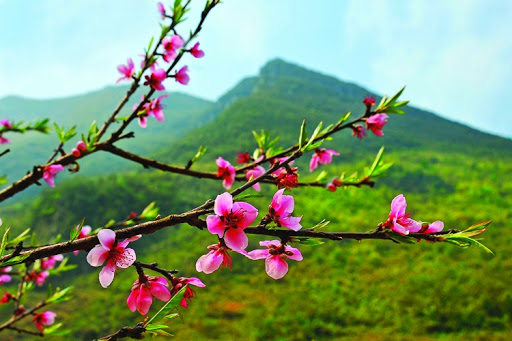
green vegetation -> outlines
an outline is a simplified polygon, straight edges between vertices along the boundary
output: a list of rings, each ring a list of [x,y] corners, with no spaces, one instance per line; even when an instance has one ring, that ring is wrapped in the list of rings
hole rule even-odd
[[[325,218],[331,221],[325,231],[368,231],[387,218],[390,202],[399,193],[405,194],[412,217],[426,221],[443,220],[446,228],[462,229],[474,223],[490,219],[494,221],[483,236],[485,244],[496,253],[494,257],[477,248],[462,249],[449,244],[398,245],[388,241],[354,241],[328,242],[319,246],[293,245],[303,252],[304,262],[290,262],[290,272],[277,282],[265,274],[263,261],[251,261],[233,254],[233,271],[226,269],[207,275],[195,272],[195,262],[216,239],[210,233],[187,226],[170,227],[131,244],[141,261],[157,261],[161,267],[180,270],[180,276],[201,278],[207,287],[197,289],[189,309],[181,309],[184,323],[177,320],[171,324],[173,334],[184,340],[220,339],[280,340],[329,339],[379,340],[456,339],[464,340],[505,339],[512,333],[512,269],[511,253],[512,183],[508,180],[512,171],[512,141],[488,135],[413,108],[407,108],[408,115],[390,117],[383,138],[368,136],[361,141],[346,132],[325,146],[339,150],[341,154],[333,165],[325,167],[330,177],[361,170],[370,163],[381,145],[386,145],[385,161],[395,161],[387,177],[378,181],[375,188],[350,188],[332,193],[320,188],[294,189],[295,215],[303,215],[303,226],[312,226]],[[207,145],[210,149],[194,168],[216,169],[214,160],[220,155],[233,162],[238,151],[255,149],[250,130],[265,129],[280,137],[280,146],[296,142],[303,117],[312,125],[322,120],[326,124],[337,121],[343,112],[350,110],[357,114],[362,110],[361,97],[367,93],[364,89],[278,61],[273,61],[265,67],[259,77],[249,79],[213,105],[207,123],[165,148],[154,148],[157,159],[183,164],[195,153],[199,145]],[[45,189],[38,197],[1,207],[0,214],[5,224],[20,232],[28,226],[36,230],[41,243],[58,233],[65,234],[85,216],[87,224],[98,227],[112,219],[123,219],[132,211],[140,212],[149,202],[156,201],[162,214],[178,213],[191,208],[224,191],[219,181],[191,179],[144,169],[93,177],[74,176],[64,183],[59,177],[56,189]],[[89,340],[142,320],[141,315],[130,313],[125,302],[136,276],[134,268],[118,273],[112,286],[103,290],[97,280],[98,270],[87,265],[84,252],[70,260],[79,265],[77,270],[52,279],[53,286],[63,282],[74,284],[76,299],[69,304],[55,307],[58,317],[77,339]],[[267,184],[263,189],[264,198],[250,200],[264,215],[276,187]],[[313,179],[305,167],[309,159],[299,162],[301,179]],[[156,312],[164,304],[156,300],[149,314]],[[250,250],[257,247],[258,237],[251,237]]]

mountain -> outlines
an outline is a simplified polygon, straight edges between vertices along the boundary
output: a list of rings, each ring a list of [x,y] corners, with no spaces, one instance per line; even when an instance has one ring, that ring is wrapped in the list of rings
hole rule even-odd
[[[0,117],[7,118],[17,121],[21,120],[28,121],[45,118],[64,126],[68,129],[76,125],[77,136],[70,141],[64,148],[69,152],[82,133],[86,134],[93,121],[98,119],[98,125],[102,124],[109,116],[129,88],[125,86],[113,86],[82,95],[63,98],[44,100],[38,100],[13,96],[0,99]],[[196,128],[210,119],[206,111],[213,105],[209,101],[181,93],[166,93],[169,95],[162,102],[166,107],[165,111],[166,119],[163,123],[157,122],[151,117],[148,121],[148,129],[143,129],[136,124],[132,125],[130,130],[135,132],[137,139],[122,140],[118,145],[137,153],[150,153],[171,144],[175,140],[189,131]],[[33,132],[21,135],[15,134],[8,135],[13,142],[8,146],[12,151],[1,158],[2,163],[1,174],[7,175],[10,182],[24,175],[35,164],[44,164],[49,156],[49,151],[53,150],[58,144],[58,140],[53,130],[53,124],[49,136]],[[113,158],[102,153],[97,153],[81,162],[81,175],[102,174],[116,172],[126,169],[133,169],[133,165],[119,158]],[[128,115],[133,104],[138,103],[142,93],[140,88],[120,113],[121,116]]]
[[[182,138],[169,149],[162,149],[156,156],[168,162],[175,160],[183,162],[194,153],[198,145],[205,145],[209,147],[208,155],[204,157],[210,162],[221,154],[232,160],[236,152],[254,149],[251,130],[258,131],[264,129],[270,132],[272,136],[280,136],[279,145],[285,146],[297,141],[302,120],[306,118],[311,130],[321,120],[325,125],[337,122],[342,113],[349,111],[356,117],[365,111],[361,100],[368,94],[375,95],[379,101],[380,96],[354,84],[345,82],[277,59],[270,62],[263,67],[258,76],[244,79],[221,99],[223,109],[214,120]],[[487,134],[441,117],[410,105],[405,108],[407,115],[391,115],[384,130],[385,136],[381,138],[368,134],[363,143],[349,134],[341,134],[336,144],[325,144],[339,150],[344,160],[352,160],[365,150],[377,150],[382,145],[386,145],[388,151],[412,150],[426,150],[469,154],[485,157],[512,156],[512,140]],[[399,89],[390,89],[388,95],[392,95]],[[407,89],[401,97],[407,100]]]

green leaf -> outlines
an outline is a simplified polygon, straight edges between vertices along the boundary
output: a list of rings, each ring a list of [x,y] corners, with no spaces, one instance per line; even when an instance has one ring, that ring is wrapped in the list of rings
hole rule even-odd
[[[30,235],[28,233],[30,232],[30,228],[25,229],[23,232],[13,239],[8,242],[7,245],[17,245],[18,243],[30,238]]]
[[[291,242],[295,242],[306,245],[315,246],[324,244],[326,242],[321,241],[317,239],[305,237],[293,237]]]
[[[24,254],[22,255],[16,256],[2,263],[0,263],[0,267],[4,267],[18,264],[22,263],[24,260],[30,256],[30,254]]]
[[[81,221],[78,226],[73,226],[70,231],[70,242],[73,242],[80,234],[82,227],[84,223],[85,217],[81,220]]]
[[[51,304],[64,302],[69,300],[72,298],[70,294],[70,293],[73,288],[72,286],[71,286],[64,289],[57,288],[55,292],[51,297],[46,300],[46,303]]]
[[[151,202],[143,211],[139,216],[144,219],[150,220],[155,218],[158,214],[159,210],[159,208],[157,207],[155,202]]]
[[[5,249],[5,248],[7,244],[8,235],[10,230],[10,228],[11,227],[7,228],[5,232],[1,241],[0,248],[0,257],[2,257],[4,253]]]
[[[314,181],[315,182],[319,183],[325,180],[328,174],[324,169],[316,178]]]
[[[148,45],[147,50],[149,52],[151,48],[154,41],[154,37],[151,37],[151,38]]]
[[[66,335],[71,333],[71,330],[58,330],[61,326],[62,328],[63,323],[57,323],[49,327],[45,328],[43,332],[45,336],[48,335],[58,336],[59,335]]]
[[[311,145],[322,129],[323,124],[321,121],[315,129],[311,137],[308,141],[306,145],[300,150],[304,151],[309,145]]]
[[[166,329],[170,327],[169,326],[163,325],[155,325],[152,324],[145,326],[146,331],[150,331],[162,329]]]
[[[340,125],[347,121],[350,117],[351,116],[351,112],[347,112],[343,114],[339,120],[337,124],[338,125]]]
[[[367,175],[370,176],[371,176],[381,161],[385,148],[386,147],[382,146],[379,151],[376,157],[370,170]]]
[[[149,321],[145,324],[148,325],[153,321],[157,322],[161,320],[166,316],[172,313],[173,310],[177,308],[180,304],[183,298],[188,285],[185,285],[182,289],[171,298],[153,317],[149,319]]]
[[[304,119],[302,124],[301,127],[299,139],[299,149],[302,149],[302,147],[307,140],[307,139],[306,120]]]
[[[309,229],[314,230],[315,230],[323,228],[327,226],[327,225],[331,222],[324,219],[323,220],[314,226]]]
[[[402,244],[417,244],[417,239],[410,237],[405,236],[397,233],[390,233],[389,235],[390,239],[391,239],[396,242]]]
[[[206,147],[200,146],[197,153],[192,157],[191,162],[191,163],[195,163],[199,158],[205,154],[208,148]]]
[[[303,148],[303,152],[308,152],[314,150],[322,145],[325,140],[326,139],[322,139],[314,143],[309,144],[309,142],[307,146]],[[326,138],[329,139],[331,138]]]
[[[242,194],[238,195],[233,198],[233,201],[239,201],[248,199],[259,198],[263,197],[263,195],[258,193],[259,194],[253,193],[248,193],[246,194]]]

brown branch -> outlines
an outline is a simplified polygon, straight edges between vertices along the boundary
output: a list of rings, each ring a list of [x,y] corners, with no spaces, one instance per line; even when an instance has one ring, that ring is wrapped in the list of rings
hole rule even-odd
[[[123,327],[116,332],[112,334],[99,338],[99,340],[103,340],[114,341],[123,338],[128,337],[136,339],[143,339],[144,335],[143,334],[146,330],[143,323],[139,322],[133,327],[126,327],[128,326]]]
[[[46,301],[41,301],[43,302],[40,302],[36,305],[35,306],[19,315],[14,315],[7,321],[4,324],[0,325],[0,331],[10,327],[11,325],[27,316],[31,315],[36,311],[41,308],[47,305]]]
[[[140,267],[149,269],[159,273],[163,275],[170,280],[172,280],[174,276],[173,275],[177,274],[179,270],[168,270],[158,267],[158,263],[144,263],[139,261],[135,261],[134,264],[136,267]]]
[[[23,333],[27,334],[32,335],[43,337],[44,335],[44,333],[40,331],[37,332],[23,329],[12,326],[7,326],[6,329],[9,329],[15,331],[19,333]]]
[[[106,151],[118,156],[140,164],[146,168],[152,168],[167,172],[181,174],[191,176],[198,178],[202,178],[213,179],[218,180],[219,179],[216,175],[216,173],[211,173],[194,171],[186,168],[173,166],[154,160],[146,158],[126,151],[115,146],[111,144],[103,144],[98,146],[98,150],[99,149]]]

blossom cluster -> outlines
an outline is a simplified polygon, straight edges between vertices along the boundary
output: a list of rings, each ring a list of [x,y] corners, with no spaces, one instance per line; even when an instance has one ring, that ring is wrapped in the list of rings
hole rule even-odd
[[[258,210],[253,206],[244,202],[234,202],[231,194],[226,192],[217,196],[214,206],[214,214],[208,216],[206,220],[208,231],[218,237],[220,243],[211,245],[207,248],[211,251],[200,257],[196,263],[196,270],[208,274],[213,272],[221,266],[232,268],[232,259],[228,251],[233,251],[241,254],[252,260],[265,259],[265,266],[267,274],[274,279],[280,279],[287,273],[288,269],[286,258],[299,261],[303,259],[299,250],[276,240],[260,242],[260,245],[268,248],[266,249],[247,252],[248,238],[244,230],[252,224],[258,215]],[[294,203],[294,197],[287,195],[283,195],[284,189],[280,189],[274,195],[269,208],[269,213],[261,220],[266,224],[273,222],[279,227],[284,227],[297,232],[302,228],[300,224],[302,217],[293,217]]]
[[[407,235],[410,233],[419,233],[432,234],[441,232],[444,227],[444,223],[441,221],[435,221],[431,223],[425,223],[412,219],[410,213],[406,213],[407,204],[404,195],[400,194],[394,198],[391,204],[391,210],[387,220],[382,225],[382,226],[402,235]]]

